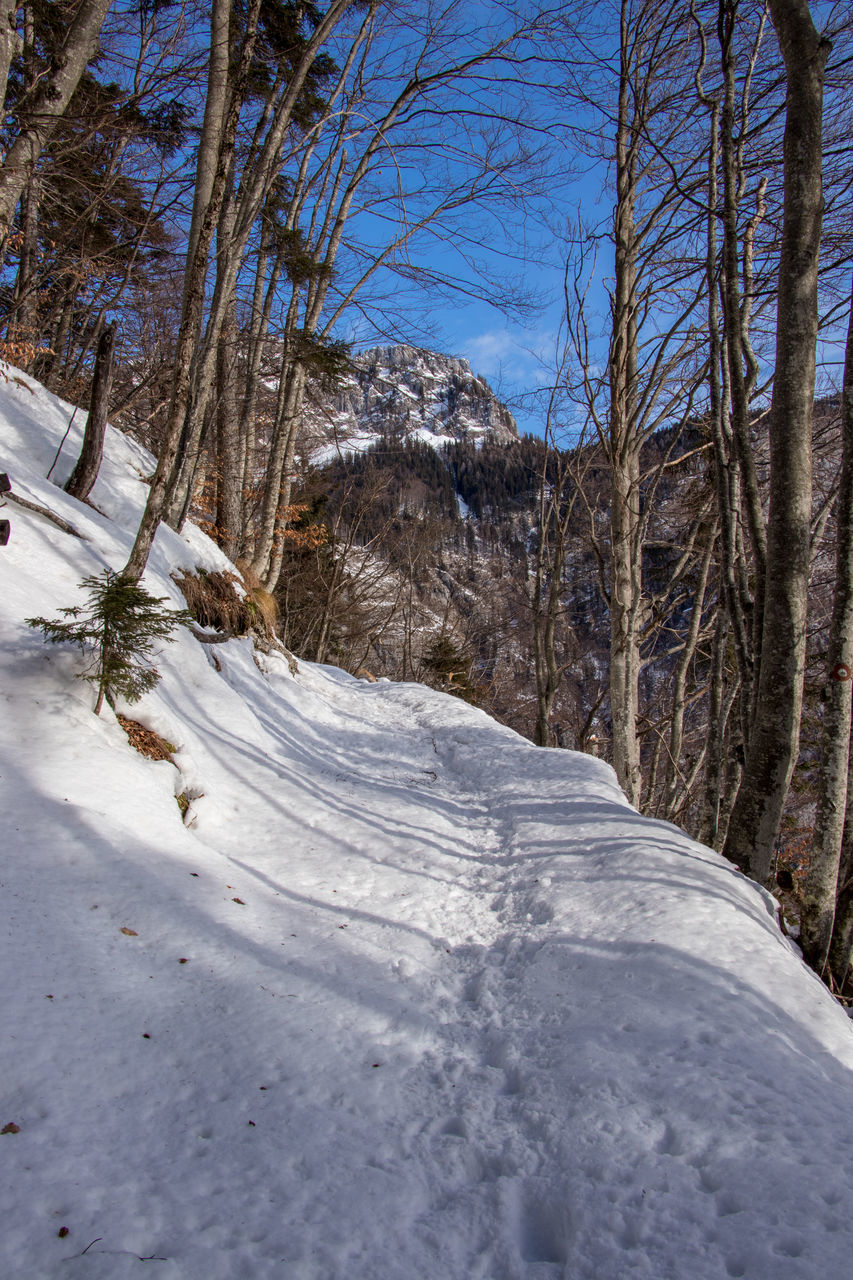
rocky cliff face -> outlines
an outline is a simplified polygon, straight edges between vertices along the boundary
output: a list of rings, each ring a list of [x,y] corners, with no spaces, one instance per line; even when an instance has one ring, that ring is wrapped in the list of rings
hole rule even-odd
[[[361,451],[381,436],[414,437],[437,446],[450,440],[487,438],[495,442],[508,443],[519,438],[515,420],[484,380],[474,375],[467,361],[402,344],[371,349],[354,358],[354,370],[337,392],[313,395],[305,413],[305,450],[316,461],[325,461],[337,451]]]

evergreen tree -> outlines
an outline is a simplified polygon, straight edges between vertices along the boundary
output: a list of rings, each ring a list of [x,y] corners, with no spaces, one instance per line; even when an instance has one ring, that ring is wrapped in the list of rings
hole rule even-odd
[[[47,642],[75,644],[85,651],[92,651],[92,662],[78,677],[97,685],[96,714],[100,714],[105,697],[111,706],[119,693],[132,703],[158,684],[161,675],[148,659],[157,640],[169,640],[176,625],[192,623],[192,616],[185,610],[164,609],[165,598],[154,597],[136,582],[126,579],[107,568],[103,573],[85,578],[80,585],[89,592],[89,605],[64,608],[60,612],[71,621],[38,617],[26,619],[29,626],[41,630]]]

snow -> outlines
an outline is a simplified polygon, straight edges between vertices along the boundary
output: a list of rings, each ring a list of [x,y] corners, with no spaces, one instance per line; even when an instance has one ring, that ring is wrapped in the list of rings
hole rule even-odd
[[[311,449],[311,464],[318,467],[325,466],[346,455],[362,453],[379,444],[384,438],[381,432],[358,431],[354,434],[346,435],[342,434],[333,441]],[[417,427],[407,432],[407,438],[429,445],[438,451],[455,441],[455,437],[427,427]],[[486,428],[470,427],[469,432],[484,432]]]
[[[303,455],[315,465],[322,466],[348,454],[358,454],[387,438],[389,429],[439,450],[464,438],[478,447],[488,440],[504,444],[517,439],[517,429],[508,408],[500,402],[484,380],[473,375],[468,361],[404,345],[369,349],[354,358],[354,369],[343,379],[330,404],[317,411],[316,406],[306,405],[302,437]]]
[[[176,766],[137,755],[110,711],[96,719],[78,653],[47,646],[23,619],[76,602],[81,577],[124,562],[152,463],[142,450],[113,431],[91,507],[73,501],[45,477],[72,411],[24,377],[0,388],[0,462],[17,492],[49,507],[79,529],[81,540],[11,503],[12,540],[0,553],[3,1024],[0,1129],[4,1213],[0,1266],[7,1280],[161,1277],[165,1280],[615,1280],[838,1279],[848,1275],[853,1235],[853,1027],[778,930],[773,900],[675,827],[643,818],[627,805],[609,768],[595,758],[536,748],[460,701],[412,684],[362,683],[336,670],[259,653],[244,639],[207,650],[184,631],[157,658],[163,682],[129,713],[177,745]],[[160,530],[145,585],[180,604],[170,570],[226,563],[200,532]],[[80,447],[79,413],[53,475],[61,484]],[[194,796],[185,826],[174,795]]]
[[[442,434],[440,430],[427,427],[422,427],[409,432],[410,437],[422,443],[427,444],[439,451],[444,447],[454,443],[456,437],[446,434]]]
[[[329,442],[312,448],[310,454],[311,464],[317,467],[324,467],[349,454],[359,454],[367,451],[383,438],[379,432],[359,430],[351,434],[344,428]]]

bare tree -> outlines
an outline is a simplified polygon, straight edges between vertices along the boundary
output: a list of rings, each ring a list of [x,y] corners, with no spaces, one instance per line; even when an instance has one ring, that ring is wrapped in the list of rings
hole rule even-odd
[[[825,973],[836,918],[836,903],[839,893],[850,899],[848,881],[853,868],[842,857],[844,827],[853,817],[848,807],[851,736],[851,691],[853,687],[853,294],[848,329],[841,404],[841,468],[836,507],[836,570],[832,618],[826,662],[825,703],[815,836],[802,889],[801,941],[805,958],[820,975]],[[845,982],[850,964],[849,924],[842,910],[836,933],[835,977],[840,986]]]
[[[209,253],[224,201],[234,154],[238,125],[251,70],[257,34],[260,0],[252,0],[243,32],[240,54],[229,90],[227,110],[213,112],[210,147],[216,151],[215,173],[207,195],[207,182],[202,183],[199,199],[206,202],[198,222],[197,236],[187,268],[167,426],[145,510],[125,572],[128,578],[138,579],[143,571],[158,525],[165,514],[170,495],[183,460],[178,447],[193,434],[192,410],[199,353],[198,348],[207,282]],[[269,162],[260,167],[250,183],[253,197],[246,215],[250,225],[262,204],[303,87],[311,69],[331,31],[354,0],[334,0],[299,51],[284,88],[276,104],[275,113],[262,145]],[[211,85],[222,91],[218,59],[213,56],[210,67]],[[212,14],[212,49],[217,47],[221,16],[217,8]],[[211,343],[203,354],[207,363],[215,360],[216,342]],[[210,161],[205,152],[199,159],[205,167]],[[220,309],[224,301],[225,289],[220,292]]]
[[[618,48],[611,80],[600,86],[600,99],[590,97],[589,83],[581,82],[575,91],[602,116],[603,131],[612,144],[613,210],[609,236],[614,249],[606,375],[599,373],[601,360],[591,339],[585,299],[577,288],[569,320],[574,336],[581,392],[605,455],[610,481],[610,519],[607,576],[603,584],[610,616],[610,702],[613,765],[627,797],[636,805],[641,799],[640,706],[641,641],[650,618],[643,580],[643,541],[650,515],[651,490],[640,461],[645,444],[661,426],[688,422],[702,376],[695,314],[704,283],[689,240],[697,215],[695,193],[701,180],[697,157],[686,141],[692,111],[682,74],[688,33],[679,5],[660,7],[644,0],[621,0],[618,13]]]
[[[814,391],[818,317],[817,292],[822,211],[822,124],[824,67],[830,46],[816,31],[806,0],[771,0],[770,9],[787,72],[784,223],[778,278],[776,357],[770,420],[771,465],[766,588],[761,628],[761,663],[754,718],[744,774],[731,817],[725,848],[725,855],[762,883],[771,875],[774,847],[797,751],[805,661],[807,607],[811,550],[811,425]]]
[[[248,382],[238,429],[230,432],[228,457],[244,461],[242,488],[259,488],[260,500],[254,529],[242,529],[238,540],[231,529],[240,507],[239,466],[220,468],[221,506],[228,509],[229,535],[250,552],[254,572],[272,590],[282,569],[284,518],[289,507],[297,438],[309,378],[318,371],[329,373],[341,364],[335,334],[351,307],[362,305],[365,289],[381,270],[407,273],[412,240],[458,211],[509,193],[526,157],[508,122],[482,128],[468,99],[486,83],[520,35],[517,29],[477,41],[472,54],[470,34],[463,44],[451,25],[460,8],[452,4],[438,23],[371,4],[352,33],[346,28],[334,46],[340,57],[340,71],[327,88],[324,108],[280,163],[288,181],[273,186],[262,146],[249,155],[266,177],[260,188],[247,163],[217,238],[217,272],[212,307],[196,361],[194,383],[168,515],[178,525],[188,513],[203,452],[206,408],[213,392],[218,345],[241,278],[252,231],[258,229],[247,360],[257,371],[264,345],[278,347],[277,394],[271,429],[259,452],[251,415],[257,389]],[[252,191],[261,191],[265,205],[245,204]],[[388,229],[378,246],[375,233],[380,222]]]

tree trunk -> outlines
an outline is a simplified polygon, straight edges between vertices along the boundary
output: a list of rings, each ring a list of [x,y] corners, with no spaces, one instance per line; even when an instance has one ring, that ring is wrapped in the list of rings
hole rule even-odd
[[[637,730],[640,660],[638,632],[641,587],[635,534],[639,517],[640,440],[635,431],[637,388],[637,275],[635,225],[636,173],[638,139],[633,114],[629,40],[627,26],[627,8],[623,0],[620,45],[620,72],[616,143],[616,204],[614,212],[615,280],[612,304],[612,331],[610,349],[610,402],[608,456],[611,479],[610,689],[613,767],[629,801],[636,806],[640,798],[640,757]]]
[[[742,479],[748,529],[755,574],[755,590],[754,615],[760,625],[767,553],[764,517],[749,433],[749,399],[744,366],[744,317],[739,283],[738,197],[739,172],[734,136],[735,79],[734,36],[736,4],[731,0],[721,5],[719,30],[724,76],[724,92],[720,124],[720,143],[723,178],[723,251],[722,296],[732,434]],[[753,669],[745,668],[741,672],[744,683],[744,696],[749,700]]]
[[[196,353],[203,314],[208,270],[208,258],[226,189],[235,142],[241,101],[237,91],[232,94],[218,144],[217,165],[211,192],[201,218],[194,253],[186,271],[181,323],[178,334],[169,411],[165,435],[145,509],[124,575],[136,580],[142,576],[159,523],[163,518],[180,463],[179,446],[191,405],[194,357]],[[259,0],[253,0],[241,56],[240,77],[247,72],[256,34]]]
[[[639,684],[640,656],[638,638],[639,583],[634,553],[634,528],[638,514],[636,509],[639,499],[639,468],[637,458],[631,454],[626,461],[628,466],[612,468],[611,501],[611,588],[610,611],[611,634],[610,649],[610,687],[613,765],[621,786],[630,802],[636,806],[640,798],[640,759],[637,725],[639,710]]]
[[[291,499],[293,479],[293,466],[299,425],[301,420],[305,386],[305,370],[298,366],[294,379],[294,398],[285,425],[286,444],[280,474],[278,503],[275,517],[269,562],[262,579],[264,588],[270,592],[274,592],[282,570],[284,550],[284,533],[289,520],[288,511]]]
[[[226,555],[233,560],[237,557],[243,534],[243,461],[240,443],[236,388],[237,330],[236,298],[232,297],[225,323],[218,345],[217,359],[216,433],[217,437],[217,538]]]
[[[13,342],[17,339],[24,347],[28,344],[36,345],[40,335],[37,326],[36,266],[38,259],[38,199],[39,177],[35,170],[36,155],[31,155],[30,175],[21,199],[20,221],[21,243],[9,335]],[[22,49],[25,93],[31,92],[35,81],[35,24],[32,5],[27,5],[24,15]],[[5,23],[0,12],[0,28]]]
[[[846,801],[846,816],[841,851],[835,914],[829,956],[829,964],[832,976],[838,989],[848,988],[853,956],[853,736],[851,736],[851,755],[848,761],[848,783]]]
[[[699,99],[712,112],[708,161],[708,206],[705,268],[708,314],[709,350],[709,408],[714,449],[713,460],[720,528],[719,555],[720,582],[731,629],[741,683],[742,727],[744,741],[748,741],[753,666],[747,609],[752,607],[739,578],[737,531],[740,525],[740,477],[729,415],[729,362],[720,337],[720,300],[725,315],[740,308],[735,279],[735,289],[729,292],[719,269],[718,259],[719,173],[722,104],[702,90],[701,79],[705,58],[705,47],[703,34],[703,60],[696,80]],[[736,232],[737,228],[732,147],[733,97],[733,66],[725,76],[726,120],[727,141],[724,149],[725,195],[724,241],[735,244],[734,267],[737,271]],[[717,738],[708,749],[708,768],[714,778],[711,793],[706,793],[706,822],[716,834],[719,809],[720,760],[715,756],[722,743]],[[722,699],[723,666],[715,667],[715,679],[719,680],[718,696]],[[716,790],[716,801],[709,798]]]
[[[725,730],[725,720],[723,715],[724,699],[725,648],[728,637],[728,617],[724,608],[718,607],[711,661],[708,702],[709,738],[705,761],[701,818],[698,835],[700,842],[717,848],[722,789]]]
[[[225,333],[232,315],[236,313],[235,282],[223,286],[223,277],[232,253],[232,233],[234,224],[233,189],[233,170],[228,175],[227,191],[223,199],[216,234],[216,282],[214,286],[212,307],[204,331],[198,335],[193,357],[191,388],[178,451],[176,470],[172,480],[169,509],[166,518],[174,528],[182,528],[191,507],[203,450],[202,441],[209,421],[214,389],[218,382],[221,366],[220,359],[223,341],[228,342]]]
[[[574,498],[568,497],[569,477],[564,461],[550,447],[550,438],[546,430],[546,446],[540,479],[538,503],[539,532],[534,580],[532,590],[532,619],[535,673],[537,694],[537,716],[534,740],[538,746],[553,746],[554,736],[550,719],[564,669],[557,660],[556,649],[557,624],[560,613],[569,524]],[[549,470],[553,470],[553,478],[549,481]],[[548,467],[553,458],[553,468]]]
[[[19,7],[18,0],[0,0],[0,105],[4,104],[9,71],[11,62],[17,51],[20,39],[17,29],[17,11]]]
[[[295,332],[298,313],[298,296],[294,289],[284,337],[285,349],[280,368],[276,411],[261,497],[261,509],[251,568],[263,582],[268,578],[275,549],[275,538],[288,459],[295,444],[295,433],[302,407],[305,373],[304,367],[289,357],[286,349]]]
[[[819,775],[816,830],[802,895],[801,943],[806,961],[820,974],[824,972],[833,929],[847,800],[851,726],[851,697],[853,669],[853,290],[847,338],[841,408],[842,458],[836,509],[836,575],[827,661],[821,768]]]
[[[695,654],[699,638],[706,591],[718,529],[716,525],[709,531],[697,582],[693,594],[691,618],[685,638],[683,651],[676,665],[673,678],[670,731],[665,784],[664,817],[672,821],[676,818],[678,806],[678,767],[681,755],[686,707],[686,690],[689,668]]]
[[[243,462],[242,483],[244,502],[249,501],[255,487],[257,462],[256,455],[256,433],[255,412],[260,381],[260,371],[273,300],[283,266],[280,254],[274,262],[267,281],[268,248],[262,243],[259,249],[251,321],[248,336],[248,346],[243,397],[240,412],[239,436]],[[245,519],[239,553],[244,556],[251,556],[251,521]]]
[[[116,324],[113,320],[103,332],[98,343],[90,398],[90,404],[81,454],[65,487],[67,493],[81,501],[87,498],[97,479],[101,463],[108,416],[114,366]]]
[[[197,250],[203,218],[212,198],[229,97],[228,75],[229,71],[231,0],[212,0],[210,23],[210,53],[204,111],[193,193],[193,204],[186,256],[187,268],[191,266]],[[185,303],[189,283],[185,283],[184,299]]]
[[[770,420],[770,499],[766,586],[756,710],[745,769],[730,822],[724,854],[761,883],[768,882],[783,808],[797,753],[805,662],[806,620],[810,563],[811,505],[811,421],[815,381],[818,267],[823,206],[822,185],[822,132],[823,76],[829,45],[817,35],[806,0],[770,0],[771,13],[785,62],[788,86],[784,152],[784,217],[778,283],[776,362]]]

